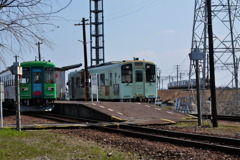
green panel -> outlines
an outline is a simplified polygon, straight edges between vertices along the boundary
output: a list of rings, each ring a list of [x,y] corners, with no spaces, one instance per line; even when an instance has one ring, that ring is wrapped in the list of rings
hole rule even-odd
[[[55,99],[56,97],[56,83],[45,83],[44,86],[44,98],[49,99]]]
[[[31,85],[29,84],[21,84],[20,87],[20,93],[21,99],[31,99],[32,98],[31,93]]]

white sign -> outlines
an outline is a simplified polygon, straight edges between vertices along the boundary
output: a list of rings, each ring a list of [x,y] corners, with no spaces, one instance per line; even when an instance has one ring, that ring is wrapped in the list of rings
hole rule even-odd
[[[93,94],[96,94],[97,96],[97,102],[98,100],[98,85],[97,74],[92,74],[91,77],[91,84],[92,98],[92,102],[93,100]]]
[[[92,90],[92,94],[98,94],[98,89],[97,78],[97,74],[93,74],[92,76],[91,74],[91,84]]]

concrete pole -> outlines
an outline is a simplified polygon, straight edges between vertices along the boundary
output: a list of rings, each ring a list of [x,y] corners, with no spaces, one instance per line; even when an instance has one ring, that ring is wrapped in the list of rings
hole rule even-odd
[[[211,4],[211,0],[207,0],[208,16],[208,27],[209,45],[209,54],[210,72],[210,77],[211,95],[211,99],[212,117],[212,123],[213,127],[218,127],[217,116],[216,96],[215,79],[215,75],[214,58],[214,53],[213,40],[212,23],[212,13]]]

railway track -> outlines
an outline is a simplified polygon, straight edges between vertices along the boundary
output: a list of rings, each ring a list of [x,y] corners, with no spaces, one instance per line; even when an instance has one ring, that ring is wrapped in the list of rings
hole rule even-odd
[[[187,147],[193,147],[198,148],[223,152],[229,154],[231,154],[240,155],[240,139],[227,138],[219,137],[215,137],[211,136],[194,134],[178,132],[165,130],[156,129],[152,129],[144,127],[125,125],[121,125],[117,126],[111,126],[106,127],[100,126],[91,126],[92,129],[95,129],[108,132],[121,134],[135,138],[139,138],[146,139],[152,141],[158,141],[170,143]]]
[[[217,118],[219,120],[234,121],[240,121],[240,117],[238,116],[230,116],[218,115]],[[206,119],[210,119],[213,117],[210,115],[203,115],[203,118]],[[190,114],[197,117],[199,115],[195,114]]]
[[[221,151],[219,152],[235,155],[240,155],[240,139],[227,138],[196,134],[180,132],[166,130],[160,129],[155,129],[131,125],[116,123],[118,124],[104,123],[98,123],[97,124],[95,120],[95,124],[90,124],[83,127],[88,128],[95,129],[112,133],[118,133],[122,135],[137,138],[146,139],[152,141],[156,141],[169,143],[187,147],[202,148],[200,149],[208,150]],[[75,118],[70,117],[66,116],[62,116],[51,114],[33,114],[32,116],[48,119],[61,122],[74,123],[86,122],[90,122],[90,120]],[[69,127],[64,126],[61,128],[80,128],[73,125]],[[51,128],[55,129],[59,129],[61,127],[54,127],[54,123]]]

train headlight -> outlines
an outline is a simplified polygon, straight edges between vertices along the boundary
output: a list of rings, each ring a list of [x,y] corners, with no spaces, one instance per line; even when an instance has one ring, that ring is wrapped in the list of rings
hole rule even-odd
[[[47,90],[50,91],[54,91],[54,87],[48,87]]]
[[[28,91],[28,88],[21,88],[21,91]]]

